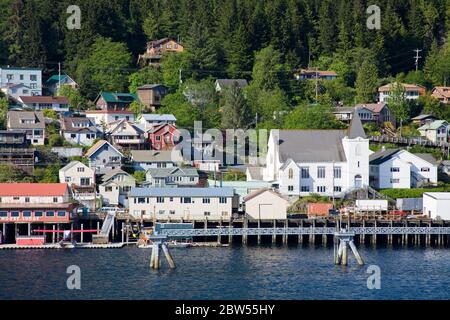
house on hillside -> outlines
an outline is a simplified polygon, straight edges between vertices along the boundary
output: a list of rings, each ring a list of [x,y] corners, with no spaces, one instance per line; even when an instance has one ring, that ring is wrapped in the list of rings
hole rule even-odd
[[[149,141],[150,141],[150,145],[152,150],[169,150],[173,148],[179,141],[180,135],[181,135],[177,128],[174,125],[166,123],[162,123],[155,126],[147,132]]]
[[[313,79],[328,80],[335,80],[337,77],[337,73],[334,71],[324,71],[312,69],[302,69],[298,70],[294,70],[294,76],[296,80],[309,80]]]
[[[58,95],[59,88],[60,84],[62,86],[69,86],[74,89],[78,89],[78,85],[71,77],[66,74],[61,74],[60,76],[58,75],[54,75],[49,78],[45,83],[45,86],[49,92],[53,95]]]
[[[69,186],[72,192],[73,199],[77,201],[92,212],[96,210],[96,202],[97,196],[95,184],[95,171],[84,164],[78,161],[72,161],[64,167],[59,170],[59,179],[60,183],[67,183]]]
[[[271,130],[269,138],[266,165],[263,171],[263,181],[270,181],[274,185],[278,185],[280,194],[291,197],[306,196],[314,193],[323,196],[329,196],[342,197],[347,193],[357,189],[367,188],[369,184],[369,141],[366,136],[358,115],[355,113],[348,129],[342,130]]]
[[[132,111],[124,110],[120,110],[116,111],[112,110],[88,110],[83,113],[87,118],[91,118],[96,125],[106,127],[110,123],[119,121],[123,120],[130,121],[135,121],[135,116]]]
[[[28,68],[11,67],[7,66],[8,67],[0,67],[0,89],[10,88],[12,96],[17,99],[20,95],[27,96],[31,96],[35,95],[40,96],[42,95],[42,69]],[[20,87],[16,87],[15,85],[21,85]],[[13,92],[15,88],[17,91]]]
[[[144,65],[154,65],[158,66],[159,65],[164,54],[172,52],[175,53],[179,53],[184,51],[184,47],[181,43],[169,38],[165,38],[157,40],[147,42],[147,47],[146,52],[138,57],[138,64],[143,66]]]
[[[436,87],[432,90],[432,94],[431,95],[437,99],[443,104],[448,105],[450,105],[450,87]]]
[[[29,140],[31,144],[36,145],[44,145],[46,136],[45,135],[45,119],[44,115],[42,111],[9,111],[7,114],[7,129],[14,131],[19,130],[25,132],[27,140]]]
[[[371,104],[356,104],[355,108],[362,122],[372,122],[382,126],[385,122],[389,122],[395,125],[395,117],[392,115],[388,106],[386,103],[375,103]]]
[[[102,178],[102,182],[99,186],[99,191],[102,196],[104,206],[119,205],[124,207],[128,207],[128,199],[129,193],[133,187],[136,187],[136,181],[134,177],[128,173],[118,168],[117,168],[106,173]]]
[[[443,120],[437,120],[435,121],[426,123],[426,124],[417,129],[420,132],[421,136],[425,137],[429,140],[436,143],[443,143],[448,142],[449,132],[449,124],[447,121]]]
[[[60,133],[64,138],[67,141],[74,144],[86,146],[91,146],[97,138],[101,137],[101,132],[90,118],[84,117],[64,117],[59,121],[61,122],[60,129]]]
[[[121,120],[116,122],[110,123],[108,126],[107,135],[111,143],[121,149],[132,150],[139,150],[144,148],[147,143],[144,136],[144,131],[139,126],[132,122],[124,120]]]
[[[31,175],[33,171],[35,162],[35,149],[30,147],[30,142],[27,138],[26,131],[20,130],[0,130],[0,164],[14,165],[14,166],[28,174]]]
[[[138,101],[138,98],[135,94],[129,93],[105,92],[101,92],[95,100],[94,102],[97,108],[101,110],[116,111],[123,111],[128,110],[130,106],[134,101]]]
[[[137,95],[142,104],[146,106],[148,111],[154,112],[161,106],[161,102],[163,98],[167,95],[168,91],[168,87],[160,84],[149,84],[147,85],[141,86],[137,88]]]
[[[21,96],[29,96],[31,92],[31,88],[21,83],[19,84],[8,84],[1,88],[0,89],[8,99],[13,100],[15,103],[20,105],[19,98]]]
[[[155,127],[164,123],[170,124],[175,126],[176,124],[176,120],[177,120],[175,116],[171,114],[143,114],[135,121],[138,123],[143,127],[145,131],[149,131]]]
[[[89,167],[95,170],[96,175],[102,175],[110,171],[121,167],[123,156],[124,155],[108,142],[104,140],[100,140],[91,147],[84,156],[89,159]]]
[[[171,168],[151,168],[147,170],[146,177],[146,185],[153,187],[199,187],[199,175],[198,171],[194,168],[184,167],[173,167]]]
[[[59,113],[68,112],[70,105],[69,100],[65,97],[40,96],[20,96],[18,100],[22,105],[25,108],[37,111],[42,111],[48,109],[53,110]]]
[[[377,189],[405,189],[414,188],[429,184],[437,185],[438,179],[438,164],[431,154],[413,154],[405,150],[395,149],[389,149],[373,153],[370,157],[370,180],[371,186]]]
[[[172,168],[181,165],[183,162],[183,158],[180,150],[171,149],[173,150],[163,150],[159,151],[151,150],[135,150],[131,151],[131,159],[133,163],[134,169],[137,171],[146,171],[153,168]]]
[[[426,92],[426,88],[420,85],[408,84],[401,83],[405,91],[405,99],[408,100],[417,100],[420,96],[424,96]],[[391,93],[392,89],[393,91],[394,84],[392,83],[393,84],[388,84],[383,86],[378,89],[379,95],[379,102],[382,103],[387,103]]]
[[[434,122],[435,120],[439,120],[435,116],[427,114],[422,114],[420,115],[415,117],[411,119],[414,124],[418,126],[424,126],[425,124]]]

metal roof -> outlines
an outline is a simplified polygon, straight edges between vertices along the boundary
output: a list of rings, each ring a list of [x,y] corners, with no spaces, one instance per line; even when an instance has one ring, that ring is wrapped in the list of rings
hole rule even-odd
[[[227,187],[221,188],[132,188],[129,197],[233,197],[235,193],[233,188]]]
[[[143,114],[142,117],[144,119],[147,121],[162,122],[172,121],[176,121],[177,120],[175,116],[172,114]]]
[[[174,149],[172,150],[166,150],[161,151],[149,150],[132,150],[131,153],[132,160],[135,162],[147,163],[154,162],[171,162],[178,163],[184,161],[179,150]]]
[[[147,172],[151,177],[156,178],[177,177],[198,177],[199,175],[197,169],[193,168],[186,167],[182,168],[175,167],[173,168],[151,168],[147,170]]]

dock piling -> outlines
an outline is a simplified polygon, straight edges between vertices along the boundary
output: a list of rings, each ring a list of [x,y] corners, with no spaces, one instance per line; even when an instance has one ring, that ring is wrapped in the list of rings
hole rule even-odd
[[[364,265],[364,262],[356,247],[354,243],[354,238],[355,234],[344,230],[335,233],[334,238],[334,249],[335,247],[334,254],[335,254],[334,259],[336,265],[340,265],[347,266],[348,264],[348,248],[349,246],[354,255],[359,265]],[[339,241],[339,246],[337,249],[337,244]]]

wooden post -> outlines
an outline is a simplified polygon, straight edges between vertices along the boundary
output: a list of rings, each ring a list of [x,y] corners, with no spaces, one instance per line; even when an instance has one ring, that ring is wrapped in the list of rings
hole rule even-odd
[[[283,241],[283,244],[287,244],[288,242],[288,237],[287,232],[288,222],[289,221],[285,220],[284,225]]]
[[[28,236],[31,236],[31,224],[32,223],[28,222]]]
[[[359,265],[364,265],[364,262],[357,249],[353,241],[349,241],[349,245]]]
[[[348,264],[348,252],[347,243],[344,241],[342,241],[342,246],[343,244],[342,251],[342,265],[347,266]]]
[[[54,245],[55,241],[55,235],[56,235],[54,231],[52,234],[52,242]],[[53,223],[52,227],[52,230],[55,231],[55,225]]]
[[[152,247],[152,251],[150,261],[150,268],[155,268],[155,257],[156,253],[155,246],[156,244],[154,243]]]
[[[121,242],[124,243],[124,222],[121,222]]]
[[[257,242],[259,246],[261,243],[261,237],[260,232],[261,222],[259,218],[258,221],[258,231]]]
[[[163,251],[166,258],[168,262],[169,266],[171,269],[175,269],[176,267],[173,259],[166,244],[163,243],[162,246]]]
[[[300,231],[298,237],[298,243],[301,244],[303,243],[303,235]],[[303,228],[303,221],[302,219],[299,225],[299,228]]]
[[[80,242],[83,243],[84,241],[84,234],[83,229],[84,231],[84,226],[82,223],[80,226],[81,232],[82,230],[80,237]]]
[[[272,240],[272,244],[276,244],[276,231],[275,233],[276,226],[276,220],[273,220],[273,229]]]
[[[111,237],[111,241],[114,242],[115,238],[115,221],[113,221],[112,224]]]
[[[2,226],[2,235],[3,239],[1,239],[2,244],[4,244],[4,241],[5,243],[7,238],[6,233],[6,223],[3,223]]]
[[[231,244],[232,244],[233,240],[232,234],[230,232],[228,238],[228,243]],[[229,225],[229,231],[231,231],[232,223],[231,219],[230,218]]]
[[[327,236],[324,232],[324,234],[322,234],[322,242],[323,246],[327,246]],[[326,229],[327,225],[327,221],[326,220],[324,226]]]
[[[100,228],[99,223],[101,222],[97,221],[97,234],[101,233],[100,232]]]
[[[157,242],[154,244],[155,256],[154,265],[154,269],[159,269],[160,267],[160,244],[161,243]]]
[[[360,234],[360,243],[364,244],[365,242],[365,230],[361,236]],[[365,220],[363,216],[362,227],[365,228]]]
[[[71,223],[71,232],[70,235],[72,244],[74,239],[73,232],[73,223]]]

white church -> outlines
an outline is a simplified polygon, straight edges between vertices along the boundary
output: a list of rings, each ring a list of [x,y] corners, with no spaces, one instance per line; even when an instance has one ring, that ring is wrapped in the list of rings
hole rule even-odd
[[[360,118],[355,114],[349,128],[344,130],[271,130],[268,145],[268,151],[266,159],[266,165],[262,170],[264,180],[278,186],[281,194],[292,198],[300,196],[306,196],[313,194],[338,198],[353,190],[369,187],[369,157],[371,153],[369,146],[369,141],[366,137]]]

